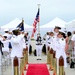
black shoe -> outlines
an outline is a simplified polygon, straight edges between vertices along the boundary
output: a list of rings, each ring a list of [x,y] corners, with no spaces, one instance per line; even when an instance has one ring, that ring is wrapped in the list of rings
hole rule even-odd
[[[41,60],[43,59],[38,59]]]
[[[39,60],[38,58],[37,60]]]
[[[74,68],[74,64],[75,64],[73,61],[71,61],[70,68]]]

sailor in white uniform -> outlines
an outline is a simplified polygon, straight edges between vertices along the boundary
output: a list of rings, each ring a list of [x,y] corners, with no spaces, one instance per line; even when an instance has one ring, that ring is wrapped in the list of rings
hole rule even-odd
[[[5,38],[6,39],[2,41],[4,45],[5,46],[1,49],[4,51],[8,52],[9,54],[9,44],[10,40],[9,39],[8,41],[6,36],[4,36]]]
[[[57,36],[59,32],[60,29],[61,31],[61,27],[57,26],[56,25],[53,32],[55,37],[57,37]]]
[[[9,29],[4,29],[4,32],[6,32],[2,35],[6,37],[7,38],[5,39],[10,41],[12,36],[12,31],[11,33]],[[9,42],[9,46],[8,46],[11,53],[12,45],[11,47],[11,42]]]
[[[7,64],[9,65],[10,63],[10,53],[11,51],[9,49],[9,44],[10,40],[7,39],[7,36],[3,36],[5,37],[5,40],[2,41],[4,45],[4,48],[3,46],[2,50],[4,54],[5,58],[9,59],[8,60]],[[6,57],[5,55],[6,53]]]
[[[2,65],[1,67],[2,63],[2,56],[3,54],[2,47],[4,47],[3,43],[1,41],[6,39],[0,34],[0,75],[4,74],[2,72]]]
[[[46,54],[48,54],[48,47],[50,44],[50,32],[47,32],[46,35]]]
[[[7,39],[11,39],[12,35],[12,32],[10,35],[9,32],[10,34],[9,29],[6,29],[4,30],[5,34],[4,32],[3,36],[7,36]]]
[[[53,32],[53,36],[51,38],[51,47],[55,52],[56,50],[56,43],[58,39],[57,36],[59,32],[60,29],[61,31],[61,27],[57,26],[56,25]]]
[[[28,49],[28,54],[29,56],[29,51],[30,41],[30,37],[28,32],[25,32],[25,37],[24,35],[26,45]]]
[[[58,72],[59,64],[59,59],[61,55],[64,59],[64,68],[66,68],[67,67],[66,56],[67,58],[65,50],[66,44],[66,42],[63,36],[64,32],[63,34],[63,31],[60,31],[58,35],[58,39],[56,43],[56,49],[55,47],[56,51],[57,64],[57,74],[59,71]]]
[[[12,49],[11,53],[12,65],[12,75],[14,75],[13,64],[14,57],[17,56],[18,57],[19,67],[19,74],[20,72],[20,58],[23,57],[23,46],[25,45],[22,44],[22,40],[24,37],[25,36],[20,34],[18,29],[15,30],[13,30],[13,35],[11,39]]]
[[[37,60],[41,60],[42,50],[42,38],[40,34],[38,32],[36,40],[36,48]]]

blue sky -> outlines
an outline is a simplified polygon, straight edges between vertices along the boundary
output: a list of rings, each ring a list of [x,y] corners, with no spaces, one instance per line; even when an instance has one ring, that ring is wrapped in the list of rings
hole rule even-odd
[[[71,20],[75,19],[75,0],[0,0],[0,25],[4,25],[8,23],[17,17],[17,18],[22,19],[23,16],[25,22],[29,25],[32,25],[37,12],[38,7],[37,4],[40,4],[40,25],[46,24],[47,23],[54,19],[56,17],[58,17],[67,22],[71,21]]]

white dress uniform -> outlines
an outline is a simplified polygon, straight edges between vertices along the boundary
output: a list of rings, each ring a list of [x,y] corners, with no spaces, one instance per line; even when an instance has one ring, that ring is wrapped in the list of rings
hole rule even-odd
[[[48,34],[46,37],[46,52],[48,55],[48,45],[49,47],[51,43],[50,40],[50,36]]]
[[[56,44],[56,58],[59,59],[61,55],[64,59],[64,67],[67,67],[66,56],[67,58],[65,51],[66,42],[65,39],[61,38],[60,37]]]
[[[55,33],[57,32],[54,32],[54,35],[56,38],[59,32]]]
[[[39,59],[41,60],[41,55],[42,55],[42,39],[41,36],[38,36],[38,38],[36,39],[36,54],[37,54],[37,61]],[[40,38],[39,38],[40,37]]]
[[[56,51],[57,64],[57,73],[59,73],[59,60],[60,56],[62,56],[64,60],[64,68],[68,67],[67,66],[67,65],[66,56],[67,58],[65,51],[66,42],[65,39],[61,38],[60,37],[56,43],[56,49],[55,47]]]
[[[10,52],[9,51],[9,44],[10,40],[6,40],[2,41],[4,45],[4,48],[3,46],[2,51]]]
[[[53,36],[52,38],[51,36],[51,48],[55,51],[56,51],[56,47],[57,37]]]
[[[23,49],[26,48],[26,45],[24,37],[23,37],[20,42]],[[23,36],[25,35],[21,34],[19,35]]]
[[[27,44],[28,50],[28,54],[29,56],[29,52],[30,40],[30,36],[28,34],[27,39]]]
[[[5,45],[4,46],[2,49],[3,53],[7,53],[6,57],[8,60],[8,66],[10,63],[10,55],[9,44],[10,40],[6,40],[8,39],[5,40],[1,42]]]
[[[6,40],[7,38],[7,40],[11,40],[12,34],[6,33],[5,32],[3,36],[7,36]],[[9,42],[9,46],[7,46],[11,49],[12,49],[11,42]],[[10,49],[10,51],[11,51],[11,50]]]
[[[23,49],[23,47],[21,41],[23,39],[24,35],[20,35],[16,36],[14,35],[11,39],[12,49],[11,53],[11,57],[15,57],[15,56],[19,57],[23,57],[22,53]],[[17,54],[17,52],[18,52],[18,53]]]
[[[24,44],[22,44],[22,40],[24,37],[24,35],[19,35],[17,36],[13,35],[13,37],[11,39],[12,49],[11,53],[12,65],[12,75],[14,75],[13,64],[13,60],[16,55],[18,57],[19,65],[19,73],[20,71],[20,58],[23,57],[23,53],[22,55]]]
[[[49,36],[48,34],[46,37],[46,44],[48,47],[48,42]]]
[[[3,36],[7,36],[7,39],[11,39],[12,35],[8,33],[4,33]]]
[[[0,75],[2,75],[3,74],[2,69],[2,65],[1,67],[2,63],[2,45],[1,47],[2,43],[1,41],[0,43]],[[4,40],[2,39],[4,38],[0,37],[0,41]]]
[[[55,52],[56,50],[56,42],[58,41],[58,37],[57,36],[59,32],[57,33],[53,31],[54,35],[54,36],[51,37],[51,47]]]

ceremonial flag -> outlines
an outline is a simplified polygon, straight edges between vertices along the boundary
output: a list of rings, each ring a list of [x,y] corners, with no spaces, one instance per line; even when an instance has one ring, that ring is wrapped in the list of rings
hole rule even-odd
[[[18,28],[22,31],[24,31],[24,25],[22,21],[17,27]]]
[[[39,22],[39,8],[38,11],[36,15],[36,17],[33,24],[33,27],[36,27],[37,22]]]
[[[38,11],[36,15],[36,18],[34,19],[33,28],[32,36],[33,38],[35,31],[36,33],[36,27],[38,26],[36,26],[39,21],[39,8]]]

